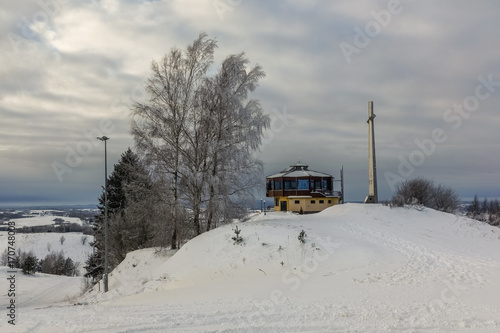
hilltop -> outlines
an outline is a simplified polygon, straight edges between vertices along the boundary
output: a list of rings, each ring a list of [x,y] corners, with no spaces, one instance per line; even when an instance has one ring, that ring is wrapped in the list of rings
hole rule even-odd
[[[18,311],[23,314],[19,322],[22,329],[32,332],[58,331],[83,332],[320,332],[347,331],[485,331],[498,331],[500,327],[500,229],[463,217],[424,208],[392,208],[380,205],[346,204],[332,207],[318,214],[301,216],[282,213],[254,216],[249,221],[223,226],[194,238],[175,253],[145,249],[129,253],[126,258],[110,275],[110,291],[106,294],[100,293],[97,288],[70,303],[80,306],[62,306],[37,309],[35,303]],[[238,225],[243,241],[235,245],[233,229]],[[303,243],[297,238],[303,229],[306,235]],[[22,277],[27,284],[36,279]]]

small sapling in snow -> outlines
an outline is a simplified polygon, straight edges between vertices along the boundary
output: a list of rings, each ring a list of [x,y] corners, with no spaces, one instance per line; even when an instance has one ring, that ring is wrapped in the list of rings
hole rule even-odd
[[[298,240],[302,243],[305,243],[305,238],[307,235],[303,229],[299,234],[298,236]]]
[[[238,244],[242,242],[243,240],[241,236],[240,237],[241,230],[237,228],[239,227],[237,225],[235,229],[233,229],[233,230],[235,234],[236,235],[232,237],[232,239],[234,242],[234,244]]]

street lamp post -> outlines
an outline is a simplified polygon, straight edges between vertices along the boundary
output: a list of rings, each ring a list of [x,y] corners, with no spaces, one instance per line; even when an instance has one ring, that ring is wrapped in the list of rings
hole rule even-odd
[[[105,255],[104,274],[103,278],[104,282],[104,292],[108,292],[108,262],[109,264],[108,257],[108,213],[107,190],[107,149],[106,142],[109,138],[105,136],[101,136],[103,137],[97,137],[98,140],[104,141],[105,147],[105,192],[104,190],[105,198],[105,245]]]

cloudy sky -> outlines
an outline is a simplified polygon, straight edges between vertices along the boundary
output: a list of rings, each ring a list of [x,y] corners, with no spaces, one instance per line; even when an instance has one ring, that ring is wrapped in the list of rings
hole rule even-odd
[[[103,166],[104,146],[95,137],[107,134],[109,164],[115,163],[123,152],[134,144],[129,132],[129,106],[145,97],[142,88],[153,59],[159,59],[173,47],[185,47],[203,31],[218,40],[215,63],[220,63],[227,55],[244,51],[252,63],[262,65],[267,75],[253,95],[273,120],[259,155],[265,165],[265,174],[272,174],[300,160],[312,169],[339,176],[339,169],[344,165],[346,201],[362,201],[366,195],[368,182],[367,101],[374,101],[379,199],[390,198],[395,184],[404,179],[422,176],[455,188],[462,198],[467,199],[477,194],[481,197],[500,197],[500,5],[497,1],[439,1],[425,0],[357,1],[175,0],[152,1],[130,0],[124,1],[30,0],[26,1],[4,1],[0,10],[0,204],[85,204],[97,202],[104,176]]]

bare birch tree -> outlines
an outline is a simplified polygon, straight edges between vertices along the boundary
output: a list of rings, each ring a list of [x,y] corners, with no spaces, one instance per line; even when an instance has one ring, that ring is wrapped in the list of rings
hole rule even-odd
[[[271,121],[263,112],[258,100],[250,99],[247,95],[256,89],[259,80],[266,75],[259,65],[249,68],[249,61],[243,53],[227,56],[214,76],[208,78],[207,71],[212,64],[216,40],[208,39],[206,34],[202,34],[184,51],[174,49],[164,57],[160,65],[153,60],[151,77],[147,80],[146,90],[150,97],[146,103],[134,105],[132,131],[138,149],[144,156],[156,176],[169,190],[163,201],[170,206],[172,227],[171,242],[172,249],[179,245],[179,226],[184,225],[187,211],[193,236],[210,229],[219,222],[233,217],[251,195],[256,185],[262,181],[262,164],[254,155],[260,145],[263,131]]]
[[[249,62],[244,53],[235,55],[231,55],[226,58],[216,76],[206,82],[211,93],[207,94],[205,102],[211,128],[209,158],[210,159],[208,212],[206,230],[210,230],[213,226],[214,221],[227,219],[233,216],[237,207],[241,205],[241,200],[251,195],[251,191],[261,178],[262,164],[253,156],[253,152],[260,146],[263,130],[269,126],[270,118],[263,113],[258,100],[248,99],[248,94],[256,89],[259,80],[266,75],[259,65],[247,70]]]
[[[181,178],[181,165],[185,144],[185,128],[188,114],[193,105],[194,96],[205,75],[207,70],[213,61],[213,53],[216,46],[215,40],[207,38],[206,34],[202,33],[184,52],[174,47],[169,54],[165,55],[161,63],[152,62],[152,75],[147,81],[146,90],[150,97],[149,102],[142,104],[136,104],[133,111],[132,132],[137,147],[155,167],[159,173],[163,173],[169,182],[168,186],[172,197],[171,206],[173,228],[171,238],[171,247],[176,248],[178,242],[177,235],[179,221],[180,197],[179,186]]]

